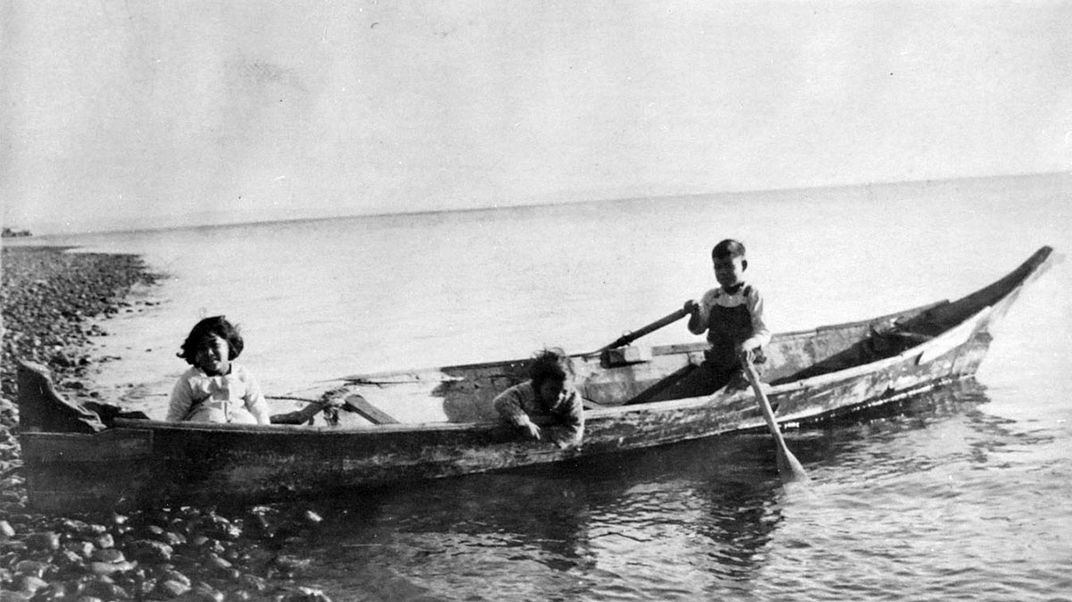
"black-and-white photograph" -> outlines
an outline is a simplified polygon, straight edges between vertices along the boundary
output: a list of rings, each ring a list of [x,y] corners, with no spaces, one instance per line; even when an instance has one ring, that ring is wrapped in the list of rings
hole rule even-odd
[[[1066,261],[1072,223],[1072,4],[1064,1],[736,0],[726,1],[0,0],[0,198],[2,202],[2,356],[0,408],[0,601],[317,601],[1072,600],[1072,370],[1072,269]]]

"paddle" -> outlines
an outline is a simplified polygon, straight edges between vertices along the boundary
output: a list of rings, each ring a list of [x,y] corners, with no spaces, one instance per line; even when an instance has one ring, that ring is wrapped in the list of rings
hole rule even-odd
[[[639,338],[677,321],[691,313],[682,308],[655,321],[635,331],[629,332],[623,335],[613,342],[599,349],[598,351],[603,351],[626,345]]]
[[[777,464],[779,473],[784,482],[797,481],[805,481],[810,480],[801,464],[788,448],[780,431],[768,399],[760,384],[758,375],[752,361],[743,355],[741,360],[746,376],[751,384],[767,424],[776,443]]]

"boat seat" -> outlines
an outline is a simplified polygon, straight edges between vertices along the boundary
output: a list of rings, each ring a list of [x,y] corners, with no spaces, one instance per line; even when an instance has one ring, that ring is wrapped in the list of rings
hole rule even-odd
[[[362,396],[356,393],[346,396],[343,407],[348,410],[356,413],[374,424],[397,424],[401,422],[370,403]]]

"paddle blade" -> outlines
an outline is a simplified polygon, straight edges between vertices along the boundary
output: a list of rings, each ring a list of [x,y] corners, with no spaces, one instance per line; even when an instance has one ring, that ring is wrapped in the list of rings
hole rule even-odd
[[[805,481],[809,479],[801,464],[789,450],[780,431],[779,427],[768,399],[750,358],[742,356],[741,360],[743,368],[748,380],[751,384],[759,406],[774,440],[776,449],[778,470],[783,482],[800,481]]]
[[[777,460],[779,474],[784,482],[803,482],[810,481],[810,478],[797,458],[789,451],[787,447],[780,447]]]

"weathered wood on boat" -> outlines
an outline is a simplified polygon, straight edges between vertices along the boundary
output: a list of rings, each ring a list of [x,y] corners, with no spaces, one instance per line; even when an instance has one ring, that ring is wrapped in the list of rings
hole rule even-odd
[[[345,397],[345,405],[347,409],[357,413],[374,424],[395,424],[400,422],[383,411],[369,403],[364,397],[358,394],[353,394]]]
[[[334,427],[283,425],[226,425],[115,419],[102,431],[65,432],[64,420],[84,418],[76,406],[66,418],[45,423],[49,414],[31,406],[57,402],[45,394],[47,377],[31,364],[20,367],[21,443],[31,504],[39,510],[50,511],[153,504],[211,502],[223,495],[234,501],[255,501],[378,486],[523,466],[666,444],[738,431],[766,428],[751,391],[655,402],[646,401],[652,388],[662,386],[701,362],[704,342],[653,347],[646,353],[628,355],[645,360],[608,367],[597,352],[574,356],[578,389],[589,402],[583,447],[564,451],[550,443],[524,441],[514,430],[499,425],[490,401],[502,390],[525,379],[525,359],[351,377],[340,394],[361,399],[369,424]],[[973,375],[988,349],[992,324],[1003,315],[1025,285],[1039,275],[1048,264],[1052,249],[1044,247],[1008,276],[957,301],[944,301],[872,319],[776,335],[767,349],[769,394],[778,422],[789,425],[826,421],[901,399],[949,381]],[[400,409],[426,404],[442,417],[439,422],[397,423]]]

